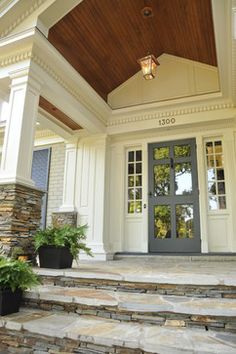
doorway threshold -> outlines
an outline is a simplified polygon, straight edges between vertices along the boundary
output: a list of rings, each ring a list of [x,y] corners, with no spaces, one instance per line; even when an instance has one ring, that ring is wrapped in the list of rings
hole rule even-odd
[[[146,258],[147,260],[154,259],[158,260],[162,259],[166,261],[168,260],[173,261],[216,261],[214,262],[221,261],[236,261],[236,253],[201,253],[157,253],[129,252],[117,252],[114,256],[115,261],[116,260],[125,259],[142,258]]]

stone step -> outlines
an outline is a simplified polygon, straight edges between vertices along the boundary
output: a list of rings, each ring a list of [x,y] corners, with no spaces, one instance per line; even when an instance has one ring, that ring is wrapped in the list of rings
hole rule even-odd
[[[40,275],[43,284],[73,287],[89,287],[99,289],[106,289],[116,291],[124,291],[140,293],[150,293],[166,295],[181,295],[193,297],[232,298],[236,299],[236,274],[235,267],[232,267],[232,263],[220,268],[218,263],[211,266],[203,267],[202,263],[189,267],[186,263],[177,265],[169,264],[157,264],[154,262],[145,263],[122,262],[117,261],[113,262],[104,262],[105,266],[102,262],[86,263],[81,263],[78,268],[58,270],[35,268],[35,272]]]
[[[0,353],[19,353],[23,354],[38,353],[42,354],[47,353],[55,354],[61,352],[67,353],[94,354],[146,354],[150,353],[167,354],[191,354],[195,353],[202,354],[236,354],[236,343],[235,334],[216,331],[207,331],[199,329],[159,327],[159,326],[134,323],[130,323],[119,322],[115,320],[103,319],[91,316],[78,316],[70,314],[58,313],[37,310],[22,310],[21,312],[0,318]]]
[[[218,328],[218,330],[236,332],[236,299],[208,298],[192,298],[184,296],[169,296],[154,294],[139,294],[124,292],[117,292],[105,290],[86,288],[70,288],[55,286],[40,286],[32,290],[24,293],[24,302],[25,306],[33,308],[38,308],[51,311],[55,310],[76,313],[80,315],[88,314],[100,317],[115,319],[122,321],[131,321],[145,323],[154,323],[163,326],[165,325],[183,327],[203,327],[208,329],[213,328]]]

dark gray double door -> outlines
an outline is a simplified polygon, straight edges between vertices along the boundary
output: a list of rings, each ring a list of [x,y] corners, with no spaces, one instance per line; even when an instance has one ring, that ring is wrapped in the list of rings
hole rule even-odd
[[[154,143],[149,145],[148,155],[149,165],[149,252],[201,252],[200,235],[199,208],[199,198],[197,172],[196,149],[196,144],[195,139],[189,139],[160,143]]]

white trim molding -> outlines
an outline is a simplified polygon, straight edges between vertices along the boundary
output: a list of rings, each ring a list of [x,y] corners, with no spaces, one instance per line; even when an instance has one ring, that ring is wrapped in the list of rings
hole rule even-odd
[[[34,1],[33,1],[30,7],[28,7],[18,14],[18,17],[7,26],[0,34],[0,38],[6,37],[9,33],[10,33],[20,24],[25,21],[26,17],[27,18],[34,12],[44,3],[48,0],[36,0]]]

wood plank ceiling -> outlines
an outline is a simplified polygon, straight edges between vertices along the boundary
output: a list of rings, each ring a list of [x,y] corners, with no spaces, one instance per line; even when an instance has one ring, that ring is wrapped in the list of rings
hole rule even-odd
[[[145,56],[148,52],[153,54],[157,57],[165,53],[216,66],[217,64],[213,25],[211,4],[211,0],[84,0],[49,30],[49,40],[96,91],[106,101],[108,93],[117,87],[140,70],[137,59]],[[147,6],[152,8],[153,16],[144,19],[142,9]]]

